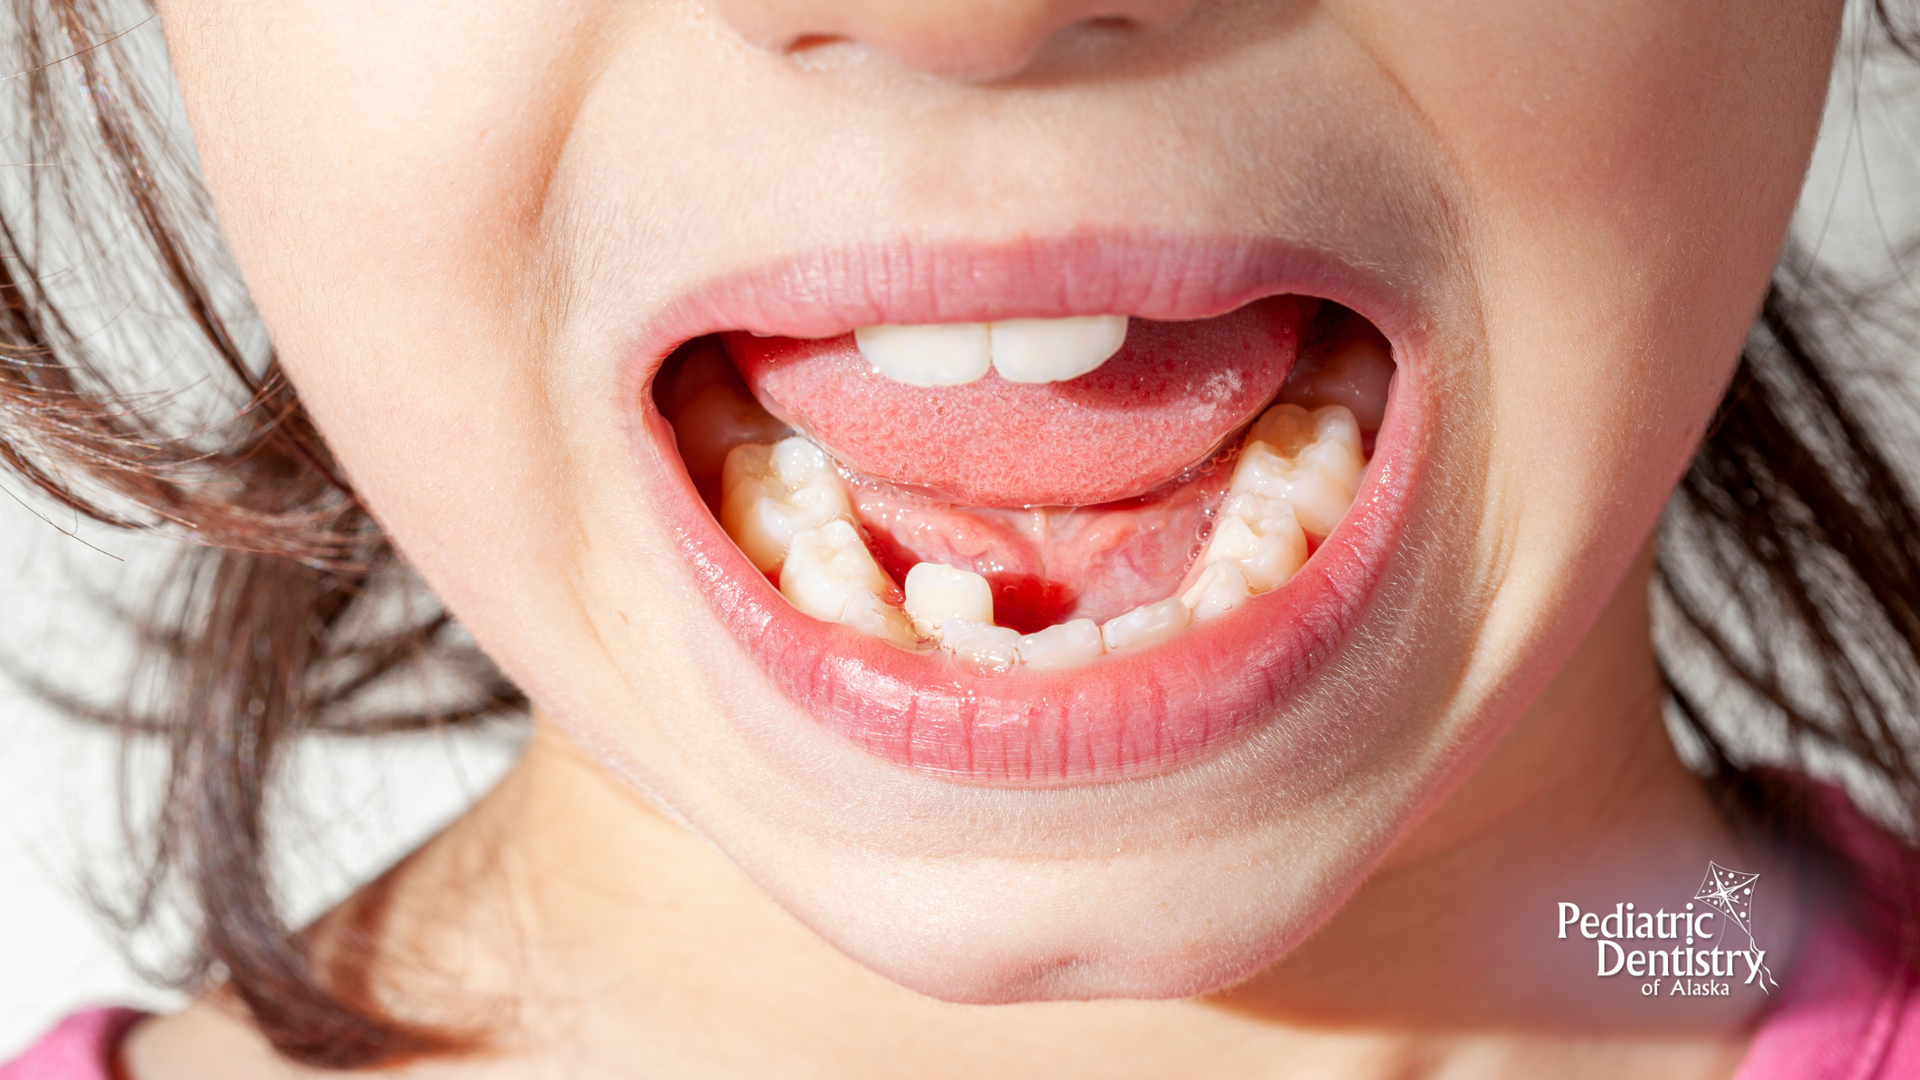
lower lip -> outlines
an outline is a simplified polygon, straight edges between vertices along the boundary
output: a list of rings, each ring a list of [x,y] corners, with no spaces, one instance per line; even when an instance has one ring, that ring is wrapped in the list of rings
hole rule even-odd
[[[1346,517],[1289,583],[1223,618],[1189,627],[1170,641],[1130,654],[1111,655],[1074,671],[975,677],[940,655],[913,653],[803,614],[791,606],[726,538],[679,465],[671,429],[647,401],[644,440],[662,512],[718,619],[786,696],[826,727],[864,750],[903,767],[968,783],[1031,786],[1138,777],[1190,762],[1245,736],[1273,716],[1342,646],[1376,590],[1404,525],[1426,438],[1417,375],[1403,361],[1366,479]]]

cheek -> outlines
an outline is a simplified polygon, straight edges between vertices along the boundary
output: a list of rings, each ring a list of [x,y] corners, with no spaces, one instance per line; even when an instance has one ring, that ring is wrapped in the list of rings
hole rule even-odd
[[[552,254],[537,207],[562,149],[577,42],[592,36],[572,4],[271,4],[167,3],[161,12],[211,192],[233,251],[281,359],[347,472],[406,555],[454,606],[484,622],[514,628],[539,613],[557,638],[572,637],[580,620],[568,569],[577,562],[576,502],[567,493],[584,472],[570,456],[553,383],[566,348],[549,334],[556,291],[539,285]]]
[[[1650,526],[1721,394],[1778,253],[1818,122],[1838,19],[1838,3],[1783,0],[1761,4],[1630,3],[1605,6],[1479,3],[1396,6],[1380,44],[1411,95],[1453,151],[1471,202],[1466,242],[1486,312],[1489,543],[1520,553],[1514,569],[1543,571],[1542,580],[1577,580],[1584,564],[1617,572]]]

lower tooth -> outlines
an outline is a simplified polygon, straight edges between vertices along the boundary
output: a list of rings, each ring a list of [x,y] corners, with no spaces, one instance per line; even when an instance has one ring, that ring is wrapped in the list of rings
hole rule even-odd
[[[1233,561],[1254,593],[1264,592],[1282,585],[1304,564],[1308,556],[1307,539],[1292,507],[1284,501],[1244,492],[1230,497],[1223,507],[1219,521],[1201,559],[1204,566],[1223,559]]]
[[[1160,601],[1140,606],[1105,623],[1101,628],[1104,645],[1108,653],[1147,646],[1169,639],[1191,622],[1191,611],[1178,597]]]
[[[904,611],[886,598],[899,595],[852,523],[852,507],[844,486],[823,450],[803,437],[737,446],[726,457],[722,482],[722,526],[757,568],[770,573],[777,569],[780,591],[802,613],[911,648],[932,638],[959,660],[984,673],[1001,673],[1023,666],[1039,672],[1082,666],[1107,653],[1138,649],[1167,640],[1192,623],[1216,618],[1285,583],[1308,559],[1308,533],[1326,537],[1348,509],[1365,467],[1357,426],[1348,409],[1334,404],[1309,412],[1291,403],[1272,408],[1254,424],[1192,584],[1179,596],[1138,607],[1100,625],[1082,618],[1024,635],[994,624],[991,584],[980,574],[936,563],[919,563],[906,575]]]
[[[1310,414],[1296,405],[1284,404],[1269,410],[1255,423],[1232,476],[1230,491],[1234,494],[1257,494],[1288,502],[1305,531],[1325,538],[1349,508],[1365,467],[1357,424],[1344,406],[1326,406]]]
[[[1090,619],[1083,618],[1052,626],[1018,638],[1018,652],[1026,667],[1035,671],[1055,670],[1080,666],[1099,658],[1105,650],[1100,627]]]
[[[851,521],[853,509],[842,484],[823,451],[798,435],[774,445],[746,444],[734,448],[727,456],[722,475],[721,526],[758,570],[770,573],[779,567],[796,535],[805,530],[819,528],[835,520]]]
[[[924,637],[940,638],[945,622],[958,619],[980,624],[991,624],[993,609],[991,586],[982,575],[942,564],[923,562],[911,567],[904,581],[904,607],[917,633]]]
[[[1193,622],[1205,621],[1240,607],[1251,595],[1248,579],[1231,558],[1221,558],[1207,564],[1193,586],[1181,596],[1181,602],[1191,610]]]
[[[854,527],[846,521],[835,520],[821,527],[800,531],[793,539],[780,573],[780,591],[795,607],[806,614],[827,621],[842,621],[851,606],[857,619],[863,619],[876,601],[891,589],[891,582],[872,557]]]
[[[879,595],[867,592],[850,594],[840,622],[865,635],[890,641],[903,647],[914,648],[920,642],[906,615],[897,607],[884,601]]]
[[[1010,671],[1019,663],[1018,646],[1020,636],[1012,629],[958,617],[948,617],[941,631],[941,647],[953,653],[957,659],[985,673],[998,674]]]

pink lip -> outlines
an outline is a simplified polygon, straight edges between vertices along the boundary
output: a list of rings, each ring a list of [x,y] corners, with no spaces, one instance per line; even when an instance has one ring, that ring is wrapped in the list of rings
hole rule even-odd
[[[1249,732],[1270,717],[1341,647],[1380,583],[1407,517],[1427,437],[1420,335],[1404,304],[1378,281],[1324,254],[1262,241],[1079,236],[990,247],[931,249],[906,245],[828,253],[733,278],[686,298],[644,335],[629,375],[642,477],[720,621],[784,693],[818,721],[863,749],[902,766],[972,782],[1031,785],[1138,776],[1192,760]],[[1364,485],[1343,522],[1290,582],[1229,616],[1192,627],[1167,643],[1067,672],[974,677],[940,656],[914,654],[804,615],[790,606],[721,531],[678,463],[671,430],[653,406],[648,381],[668,352],[693,336],[729,329],[818,337],[873,323],[916,323],[1115,312],[1159,319],[1202,318],[1279,292],[1316,296],[1359,310],[1392,340],[1400,370]]]

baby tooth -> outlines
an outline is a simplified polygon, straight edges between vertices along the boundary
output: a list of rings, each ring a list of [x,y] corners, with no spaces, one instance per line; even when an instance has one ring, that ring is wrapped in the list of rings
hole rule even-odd
[[[1140,606],[1105,623],[1101,628],[1104,645],[1109,653],[1150,645],[1170,638],[1191,621],[1191,611],[1178,597],[1160,601]]]
[[[1228,612],[1244,603],[1251,595],[1247,578],[1231,558],[1222,558],[1206,564],[1201,574],[1192,587],[1180,597],[1181,602],[1191,610],[1193,622],[1204,621]]]
[[[1009,671],[1019,662],[1018,649],[1019,636],[1014,630],[956,616],[947,618],[941,632],[941,647],[953,652],[957,658],[987,673],[997,674]]]
[[[806,439],[796,436],[772,446],[746,443],[729,451],[722,470],[722,501],[720,519],[723,528],[758,570],[769,573],[779,567],[794,536],[803,530],[820,527],[836,519],[852,519],[852,508],[843,486],[823,451]]]
[[[1122,347],[1128,330],[1128,319],[1120,314],[1052,319],[1019,319],[990,323],[992,365],[1005,380],[1020,383],[1041,383],[1071,380],[1098,368]]]
[[[1080,666],[1100,657],[1105,650],[1099,626],[1091,620],[1083,618],[1052,626],[1018,638],[1018,652],[1027,668],[1038,671],[1055,670]]]
[[[991,625],[993,607],[991,587],[985,578],[979,574],[942,564],[921,562],[910,569],[904,583],[906,613],[912,618],[915,631],[925,637],[938,637],[945,621],[955,618]]]
[[[1281,404],[1269,410],[1255,422],[1234,472],[1229,491],[1235,494],[1254,493],[1289,502],[1306,532],[1325,537],[1348,510],[1365,468],[1358,427],[1350,411],[1339,405],[1325,406],[1310,413],[1294,404]]]
[[[803,486],[830,472],[831,463],[824,450],[805,437],[795,436],[773,444],[770,455],[771,472],[788,488],[797,488]]]
[[[985,376],[993,362],[987,323],[904,325],[883,325],[857,328],[854,332],[856,345],[864,357],[882,374],[895,381],[922,387],[954,386],[973,382]]]
[[[887,591],[891,583],[869,553],[854,527],[846,521],[834,520],[818,528],[804,530],[795,535],[780,574],[780,591],[796,608],[813,617],[827,621],[842,621],[851,605],[857,618],[865,620],[870,605],[863,600],[853,603],[860,594],[876,598]]]
[[[1328,405],[1308,411],[1295,404],[1284,403],[1275,406],[1258,418],[1248,433],[1250,440],[1265,442],[1284,457],[1296,457],[1311,447],[1338,447],[1364,466],[1363,447],[1359,427],[1351,411],[1342,405]]]
[[[1234,561],[1253,593],[1265,592],[1285,583],[1308,558],[1308,542],[1291,506],[1286,502],[1258,494],[1246,493],[1231,496],[1222,507],[1221,515],[1201,559],[1203,566],[1225,558]]]
[[[907,647],[918,645],[918,637],[913,631],[907,617],[901,609],[885,602],[875,593],[862,591],[850,594],[840,621],[857,631],[868,636],[879,638]]]
[[[1313,426],[1311,415],[1302,407],[1288,402],[1271,407],[1257,419],[1247,434],[1249,441],[1264,442],[1276,452],[1289,457],[1294,456],[1313,441]]]

